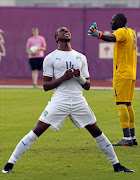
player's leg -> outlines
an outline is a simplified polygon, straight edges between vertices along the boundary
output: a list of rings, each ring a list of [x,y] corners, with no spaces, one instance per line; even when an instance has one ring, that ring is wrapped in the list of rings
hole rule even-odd
[[[33,65],[32,77],[33,81],[33,87],[35,88],[39,87],[37,86],[38,82],[39,71],[43,70],[42,69],[43,63],[43,59],[45,58],[42,57],[40,58],[34,58]]]
[[[32,79],[34,88],[37,88],[38,79],[38,75],[39,73],[37,69],[35,70],[33,70],[32,73]]]
[[[130,170],[120,165],[120,164],[115,153],[111,143],[109,141],[99,128],[96,123],[96,118],[93,112],[88,105],[85,99],[81,99],[80,101],[80,97],[73,100],[73,102],[76,102],[75,105],[71,105],[73,106],[72,114],[70,116],[70,118],[77,128],[80,129],[83,127],[85,127],[90,133],[94,138],[96,142],[99,149],[101,149],[112,164],[114,168],[114,171],[119,172],[123,171],[126,172],[134,172]]]
[[[130,170],[126,168],[120,164],[118,159],[116,155],[112,145],[111,143],[100,129],[97,125],[96,122],[94,124],[85,126],[86,129],[88,130],[95,140],[96,143],[100,150],[102,150],[106,156],[113,166],[114,167],[114,171],[117,172],[135,172],[132,170]]]
[[[90,133],[94,138],[96,143],[100,150],[102,150],[107,157],[108,159],[112,164],[113,165],[119,163],[119,162],[113,148],[111,143],[100,129],[97,125],[96,121],[94,124],[85,126],[85,127]]]
[[[130,97],[130,101],[131,102],[127,103],[127,107],[130,119],[129,124],[129,126],[131,138],[133,145],[137,145],[137,143],[135,135],[135,113],[133,107],[131,103],[133,99],[134,93],[135,84],[135,80],[132,80],[131,90]]]
[[[38,60],[37,62],[38,58],[30,58],[29,61],[30,68],[32,72],[32,79],[33,87],[36,88],[37,86],[38,72]]]
[[[121,127],[123,131],[123,139],[117,143],[113,144],[113,146],[132,146],[131,138],[130,133],[129,124],[130,118],[127,106],[127,103],[123,102],[118,102],[116,103],[119,114],[119,118]]]
[[[112,164],[117,164],[119,162],[115,153],[113,149],[112,145],[97,125],[96,120],[96,118],[93,112],[88,105],[85,99],[81,99],[75,98],[77,99],[74,99],[76,102],[73,109],[72,113],[70,117],[73,122],[77,128],[82,129],[80,128],[85,127],[91,134],[94,138],[98,146],[105,154]]]
[[[114,92],[115,100],[119,115],[120,124],[123,131],[123,139],[117,143],[113,144],[113,146],[132,146],[132,143],[130,134],[129,123],[130,119],[128,110],[127,105],[128,100],[129,102],[130,93],[131,92],[127,90],[130,89],[131,83],[131,81],[130,80],[122,79],[114,79],[113,82],[113,88]]]
[[[60,107],[62,107],[66,104],[67,107],[67,99],[64,99],[63,96],[59,98],[57,96],[55,101],[55,97],[51,102],[49,102],[44,111],[43,111],[35,128],[26,135],[19,143],[15,149],[8,162],[4,168],[2,172],[4,173],[8,173],[12,170],[13,166],[22,155],[24,153],[28,150],[36,139],[49,127],[54,130],[58,130],[57,131],[60,129],[69,113],[69,110],[68,112],[62,111],[60,114]],[[61,98],[61,103],[60,101]],[[62,99],[63,97],[63,101]]]
[[[137,145],[137,143],[135,135],[135,113],[133,108],[132,105],[128,105],[130,106],[127,106],[129,114],[130,119],[129,126],[131,138],[133,145]]]
[[[26,136],[23,137],[17,145],[11,156],[8,161],[8,163],[7,163],[2,171],[4,173],[10,173],[14,165],[20,158],[31,146],[38,137],[49,127],[49,124],[43,123],[45,122],[38,121],[38,122],[35,128],[29,132]]]

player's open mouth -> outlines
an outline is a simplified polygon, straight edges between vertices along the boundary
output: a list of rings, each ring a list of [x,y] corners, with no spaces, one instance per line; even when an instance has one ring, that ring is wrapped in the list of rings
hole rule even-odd
[[[69,33],[65,33],[65,35],[64,33],[65,37],[69,37],[70,36]]]

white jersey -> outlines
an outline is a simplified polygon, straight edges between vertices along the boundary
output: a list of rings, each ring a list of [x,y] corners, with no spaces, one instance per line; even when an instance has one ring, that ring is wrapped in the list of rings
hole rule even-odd
[[[82,54],[74,50],[70,51],[68,51],[54,50],[54,51],[45,57],[43,65],[43,74],[44,76],[53,77],[56,79],[57,79],[63,76],[67,69],[73,68],[78,69],[80,70],[85,78],[88,78],[89,76],[87,61],[86,57]],[[54,95],[59,95],[75,96],[79,95],[78,96],[83,94],[82,89],[82,87],[78,80],[74,77],[73,78],[65,81],[60,84],[56,89]]]
[[[61,128],[65,120],[68,116],[78,129],[80,129],[85,126],[93,124],[96,122],[96,118],[94,114],[88,105],[87,101],[83,95],[82,87],[78,80],[74,77],[61,83],[56,89],[51,99],[48,103],[46,107],[39,118],[39,121],[41,121],[45,123],[50,125],[49,128],[50,128],[57,131]],[[57,79],[63,76],[67,69],[73,68],[78,69],[80,70],[85,78],[88,78],[89,76],[87,61],[86,57],[82,54],[74,50],[70,51],[64,51],[56,50],[51,53],[45,57],[43,65],[43,74],[44,76],[53,77]]]

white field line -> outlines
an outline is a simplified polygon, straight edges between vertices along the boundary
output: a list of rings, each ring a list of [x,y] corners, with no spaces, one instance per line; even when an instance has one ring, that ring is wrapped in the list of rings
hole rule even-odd
[[[95,86],[97,87],[92,87],[89,89],[95,89],[108,90],[113,90],[113,87],[101,87]],[[137,88],[136,86],[135,90],[140,90],[140,88]]]
[[[38,88],[33,88],[33,86],[27,85],[0,85],[0,88],[30,88],[34,89],[43,88],[42,86],[38,86]]]
[[[35,124],[0,124],[0,126],[35,126]]]

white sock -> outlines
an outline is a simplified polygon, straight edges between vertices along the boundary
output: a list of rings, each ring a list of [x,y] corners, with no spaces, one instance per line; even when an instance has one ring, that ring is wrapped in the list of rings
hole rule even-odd
[[[124,140],[131,140],[131,137],[123,137]]]
[[[94,138],[96,142],[96,143],[100,150],[102,150],[108,159],[111,163],[113,165],[119,163],[118,159],[114,151],[113,147],[111,143],[104,134],[103,132],[101,135],[95,138]]]
[[[31,130],[27,135],[23,137],[17,145],[10,158],[9,159],[8,163],[10,163],[15,164],[26,151],[30,148],[33,143],[38,137],[35,133]]]
[[[135,136],[131,136],[132,141],[133,139],[137,139],[136,138]]]

